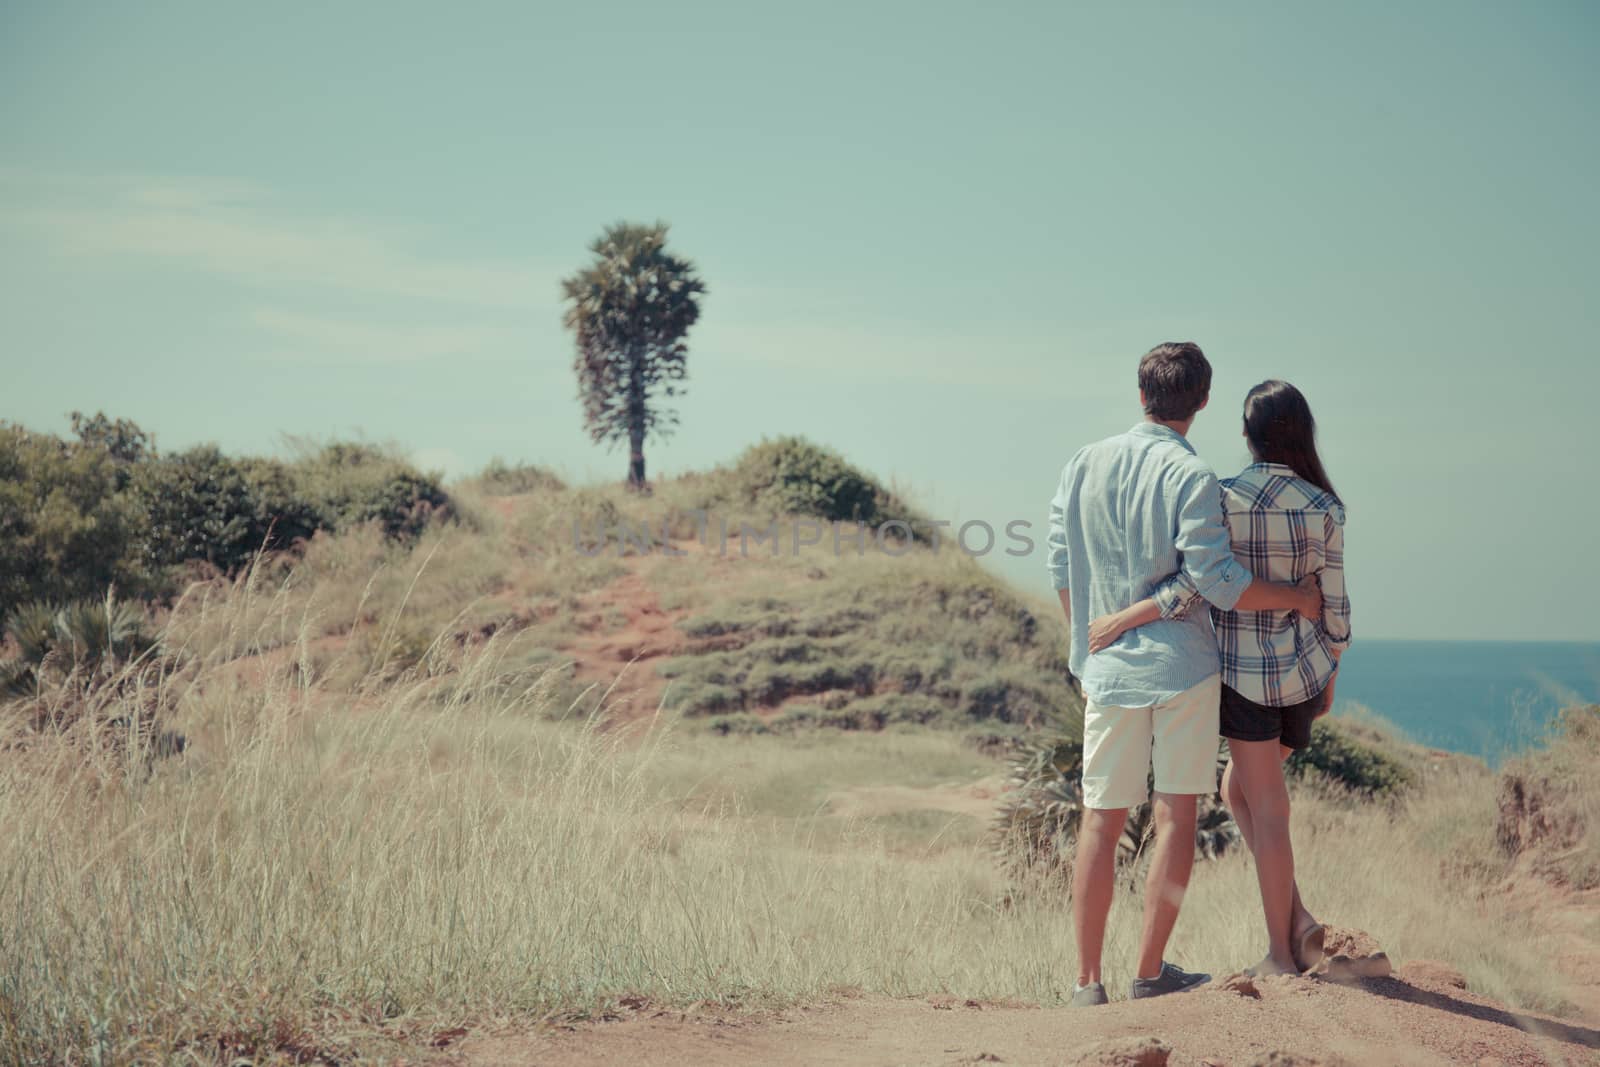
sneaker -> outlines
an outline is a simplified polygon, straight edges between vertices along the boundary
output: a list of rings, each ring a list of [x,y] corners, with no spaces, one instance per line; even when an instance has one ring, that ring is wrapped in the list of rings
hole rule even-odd
[[[1099,982],[1091,982],[1086,985],[1075,988],[1070,1000],[1070,1007],[1081,1007],[1103,1005],[1108,1003],[1108,998],[1103,984]]]
[[[1195,973],[1187,972],[1163,960],[1161,973],[1155,978],[1135,978],[1131,984],[1130,999],[1143,999],[1173,993],[1189,991],[1210,981],[1211,975],[1203,973]]]

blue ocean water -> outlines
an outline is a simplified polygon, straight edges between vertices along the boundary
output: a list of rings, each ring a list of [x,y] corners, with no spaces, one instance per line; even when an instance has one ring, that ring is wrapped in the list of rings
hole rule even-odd
[[[1493,763],[1540,740],[1558,710],[1573,703],[1600,703],[1600,644],[1582,643],[1389,641],[1356,639],[1342,661],[1336,692],[1335,713],[1346,711],[1351,703],[1363,705],[1402,729],[1411,740],[1434,747],[1482,756]]]

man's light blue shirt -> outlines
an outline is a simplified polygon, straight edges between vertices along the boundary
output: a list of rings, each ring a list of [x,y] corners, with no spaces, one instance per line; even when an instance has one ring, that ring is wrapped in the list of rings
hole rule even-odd
[[[1050,508],[1047,561],[1055,589],[1070,589],[1071,623],[1070,666],[1090,700],[1104,706],[1143,707],[1165,702],[1219,672],[1219,652],[1208,611],[1187,612],[1172,585],[1160,589],[1163,580],[1181,569],[1202,597],[1223,611],[1232,609],[1253,578],[1233,557],[1218,478],[1182,435],[1163,425],[1144,421],[1125,433],[1086,446],[1066,465]],[[1110,647],[1091,656],[1088,651],[1088,622],[1152,596],[1161,604],[1164,618],[1126,633]]]

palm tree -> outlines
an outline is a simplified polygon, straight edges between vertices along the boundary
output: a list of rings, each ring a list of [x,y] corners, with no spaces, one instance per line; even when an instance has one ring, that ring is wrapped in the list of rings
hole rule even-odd
[[[590,247],[596,258],[592,263],[561,283],[567,306],[563,323],[574,332],[577,348],[575,364],[586,427],[593,441],[613,444],[626,438],[630,451],[628,486],[639,490],[645,486],[644,442],[648,436],[667,437],[677,422],[677,412],[658,406],[658,397],[672,397],[684,391],[687,348],[683,338],[700,313],[698,297],[706,291],[690,262],[669,253],[666,249],[667,225],[613,224]]]

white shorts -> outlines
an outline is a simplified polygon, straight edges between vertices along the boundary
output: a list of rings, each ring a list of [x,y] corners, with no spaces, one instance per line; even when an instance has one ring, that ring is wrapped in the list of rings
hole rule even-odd
[[[1155,791],[1178,795],[1203,795],[1215,792],[1219,743],[1220,675],[1215,675],[1163,703],[1137,709],[1087,703],[1084,718],[1083,794],[1085,806],[1092,809],[1118,809],[1136,807],[1147,799],[1149,772],[1153,765]]]

